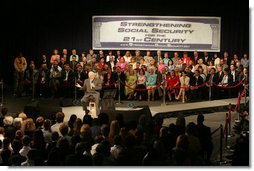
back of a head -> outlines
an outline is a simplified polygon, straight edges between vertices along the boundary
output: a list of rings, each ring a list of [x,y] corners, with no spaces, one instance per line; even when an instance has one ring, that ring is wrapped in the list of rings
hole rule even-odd
[[[51,126],[51,121],[49,119],[45,119],[43,125],[43,126],[45,130],[49,130]]]
[[[44,118],[41,116],[40,116],[36,118],[36,123],[35,121],[36,128],[42,127],[44,122]]]
[[[12,143],[12,148],[14,153],[18,153],[22,147],[22,143],[18,140],[14,139],[14,141]]]
[[[204,115],[203,114],[199,114],[197,117],[197,124],[202,124],[204,121]]]
[[[177,137],[176,143],[176,147],[178,148],[181,148],[185,150],[187,150],[189,146],[188,137],[184,134],[180,135]]]
[[[22,112],[17,115],[19,116],[17,117],[22,118],[23,121],[27,119],[27,115],[23,112]]]
[[[83,124],[89,124],[87,125],[92,126],[92,122],[93,120],[91,116],[92,115],[84,115],[83,120]]]
[[[90,126],[87,124],[83,124],[80,130],[81,135],[89,135],[91,133]]]
[[[76,144],[75,149],[75,154],[80,155],[80,156],[83,155],[83,154],[85,150],[85,143],[84,142],[80,142]]]
[[[7,126],[11,126],[13,124],[13,120],[14,120],[12,116],[5,116],[3,120],[4,125]]]
[[[65,115],[64,114],[63,112],[57,112],[56,115],[56,120],[58,123],[62,123],[64,120]]]
[[[100,113],[98,116],[99,124],[101,125],[105,124],[109,124],[109,116],[105,113]]]
[[[23,146],[29,146],[31,141],[31,138],[29,137],[30,136],[24,135],[22,139],[22,142]]]
[[[68,122],[68,126],[71,128],[73,128],[73,124],[74,124],[77,118],[77,115],[76,114],[72,114],[70,117],[70,118]]]
[[[176,122],[176,126],[185,127],[186,123],[184,116],[181,114],[180,113],[177,117]]]
[[[192,135],[196,136],[197,134],[197,128],[195,123],[194,122],[190,122],[187,126],[186,128],[186,132],[188,135]]]
[[[68,134],[69,128],[67,124],[63,123],[62,123],[59,128],[60,133],[64,136],[66,136]]]
[[[4,127],[0,127],[0,134],[4,135],[5,131]]]
[[[108,125],[102,125],[101,130],[102,134],[104,137],[108,137],[109,135],[110,129]]]

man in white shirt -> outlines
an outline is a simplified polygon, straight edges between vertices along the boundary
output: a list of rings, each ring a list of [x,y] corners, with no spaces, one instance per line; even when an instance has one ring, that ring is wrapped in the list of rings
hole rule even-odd
[[[53,132],[57,131],[55,132],[59,132],[58,133],[61,137],[62,135],[59,129],[64,120],[65,115],[64,114],[63,112],[57,112],[56,115],[56,123],[55,124],[51,126],[51,131]]]

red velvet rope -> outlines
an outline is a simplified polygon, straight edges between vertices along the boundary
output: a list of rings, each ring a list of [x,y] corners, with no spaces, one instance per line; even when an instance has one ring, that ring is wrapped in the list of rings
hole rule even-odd
[[[222,88],[228,89],[237,87],[243,83],[244,79],[243,79],[236,84],[232,86],[228,85],[226,86],[222,86],[214,84],[216,86]]]
[[[155,87],[147,89],[148,88],[141,89],[133,88],[129,85],[120,81],[123,86],[124,84],[124,86],[136,91],[141,91],[152,90],[157,88],[161,86],[160,84]],[[227,89],[229,88],[233,88],[237,87],[243,83],[244,79],[240,81],[236,84],[232,86],[221,86],[214,84],[213,85],[218,87]],[[200,88],[205,86],[210,82],[208,81],[200,85],[196,86],[190,86],[191,90],[192,89]],[[103,86],[103,88],[107,88],[113,86],[111,85],[115,85],[116,81],[115,83],[113,83],[109,85]],[[186,86],[174,86],[171,88],[186,88]]]
[[[238,97],[236,105],[234,109],[229,109],[228,114],[228,116],[225,121],[224,130],[224,134],[225,134],[227,127],[231,120],[231,112],[236,112],[237,109],[240,103],[242,97],[246,91],[249,85],[246,85],[244,89]]]

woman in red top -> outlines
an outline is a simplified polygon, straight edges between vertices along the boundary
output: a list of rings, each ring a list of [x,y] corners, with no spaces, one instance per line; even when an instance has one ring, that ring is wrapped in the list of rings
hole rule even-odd
[[[104,58],[100,58],[100,61],[98,63],[98,67],[100,70],[104,70],[105,60]]]
[[[190,57],[189,58],[187,52],[184,52],[183,55],[182,59],[181,57],[182,64],[184,64],[188,66],[189,65]]]
[[[177,93],[177,91],[176,93],[177,89],[176,87],[179,83],[179,76],[175,74],[175,71],[173,70],[171,71],[169,77],[168,75],[166,79],[167,83],[167,91],[168,89],[167,93],[170,101],[172,101],[172,96],[171,94],[175,94],[173,97],[175,97]]]

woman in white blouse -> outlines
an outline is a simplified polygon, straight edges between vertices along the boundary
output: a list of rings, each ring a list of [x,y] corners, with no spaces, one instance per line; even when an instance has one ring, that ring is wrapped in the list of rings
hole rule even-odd
[[[186,98],[185,93],[186,95],[186,91],[188,91],[189,87],[190,78],[187,76],[185,70],[184,72],[183,70],[182,75],[180,78],[180,87],[181,85],[180,90],[178,95],[179,96],[175,97],[178,101],[180,98],[181,95],[182,97],[182,102],[184,103]]]

